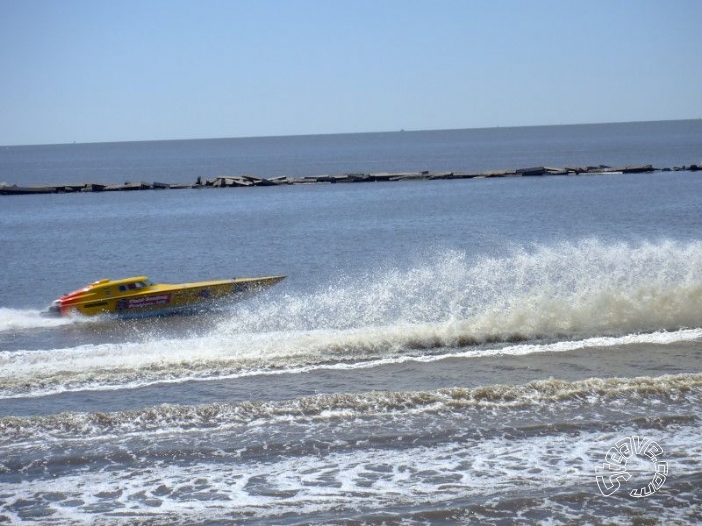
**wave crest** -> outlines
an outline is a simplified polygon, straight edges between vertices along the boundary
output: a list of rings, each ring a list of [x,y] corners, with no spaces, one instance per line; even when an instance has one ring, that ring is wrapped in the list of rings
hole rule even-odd
[[[314,420],[344,419],[349,421],[392,413],[409,414],[424,413],[459,412],[473,408],[497,408],[552,407],[572,403],[585,404],[596,407],[617,400],[620,404],[626,399],[640,404],[645,400],[675,399],[690,398],[698,401],[702,393],[702,374],[681,374],[656,377],[619,378],[593,378],[576,381],[569,381],[552,379],[535,381],[520,385],[497,384],[473,388],[450,388],[431,391],[405,392],[382,391],[357,394],[329,394],[305,397],[287,401],[267,402],[215,403],[192,406],[166,404],[145,409],[107,413],[67,413],[37,417],[0,417],[0,442],[39,439],[44,440],[46,436],[68,438],[134,433],[176,431],[256,425],[263,425],[281,420],[300,422]]]

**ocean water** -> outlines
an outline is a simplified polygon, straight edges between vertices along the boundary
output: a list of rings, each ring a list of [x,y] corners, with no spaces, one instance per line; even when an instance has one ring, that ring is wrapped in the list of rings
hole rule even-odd
[[[0,147],[0,182],[21,186],[95,183],[112,184],[136,182],[195,183],[197,177],[210,178],[221,175],[249,175],[267,178],[285,175],[295,177],[349,173],[448,171],[475,173],[488,170],[513,169],[536,166],[630,165],[651,164],[660,169],[702,163],[702,118],[697,120],[452,130],[416,131],[308,136],[57,145]]]
[[[648,174],[430,181],[116,193],[0,197],[0,522],[48,524],[573,524],[690,524],[702,521],[702,317],[702,178],[697,171]],[[648,163],[673,166],[699,162],[702,134],[696,120],[679,123],[645,123],[618,137],[611,125],[522,130],[486,130],[483,137],[486,168],[551,164]],[[40,311],[56,297],[96,279],[144,274],[165,282],[286,273],[287,280],[259,295],[206,314],[130,320],[40,317]],[[275,176],[288,158],[274,144],[299,141],[299,174],[369,170],[361,160],[389,156],[374,171],[445,169],[437,161],[458,159],[466,131],[372,134],[375,140],[321,137],[259,140],[261,163],[245,170]],[[182,177],[189,181],[195,166],[222,145],[216,140],[183,143],[33,147],[45,175],[24,163],[35,179],[17,184],[42,184],[101,164],[105,180],[125,174],[135,156],[166,174],[177,151],[183,159]],[[393,141],[414,135],[429,154],[426,168]],[[342,165],[328,164],[327,146],[336,140]],[[527,154],[526,144],[541,145],[550,155]],[[623,467],[622,443],[636,450]],[[434,134],[444,137],[431,147],[424,139]],[[156,180],[151,171],[135,179]]]

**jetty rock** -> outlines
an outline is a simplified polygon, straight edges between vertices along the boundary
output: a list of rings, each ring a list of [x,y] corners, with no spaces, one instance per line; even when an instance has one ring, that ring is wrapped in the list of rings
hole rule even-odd
[[[623,173],[644,173],[653,172],[656,170],[649,163],[648,165],[634,166],[625,166],[616,171],[620,171]]]
[[[277,183],[267,179],[245,175],[238,176],[219,176],[215,178],[206,180],[204,185],[207,186],[220,188],[223,187],[240,187],[263,186],[275,186]],[[197,185],[201,185],[201,180],[199,177],[198,180]]]
[[[128,181],[123,184],[107,184],[91,182],[81,184],[49,186],[19,186],[15,184],[0,183],[0,195],[22,195],[35,194],[150,190],[183,189],[261,187],[285,185],[295,185],[329,183],[388,182],[424,180],[442,180],[476,178],[489,178],[543,176],[635,174],[657,172],[674,172],[687,171],[694,172],[702,170],[702,163],[688,166],[676,166],[672,168],[657,168],[649,164],[620,166],[614,167],[607,165],[570,166],[560,167],[536,166],[516,169],[490,170],[476,173],[451,171],[431,172],[427,170],[416,172],[378,172],[374,173],[356,172],[303,176],[279,176],[268,178],[249,175],[221,175],[208,179],[198,176],[195,184],[183,183],[174,184],[159,182],[150,183],[146,182],[133,183]]]
[[[29,187],[22,187],[15,185],[6,185],[4,186],[0,186],[0,195],[19,195],[40,194],[57,193],[56,187],[43,186]]]
[[[538,167],[522,168],[516,170],[516,173],[523,176],[541,176],[546,174],[546,168],[542,166]]]
[[[479,173],[479,177],[491,178],[498,177],[517,176],[517,170],[492,170],[490,171],[486,171]]]

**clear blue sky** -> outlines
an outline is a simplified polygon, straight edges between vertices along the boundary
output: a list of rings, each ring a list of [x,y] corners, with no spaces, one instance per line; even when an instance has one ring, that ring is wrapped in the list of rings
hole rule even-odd
[[[702,113],[702,0],[81,0],[0,0],[0,145],[313,134],[356,132],[700,118]]]

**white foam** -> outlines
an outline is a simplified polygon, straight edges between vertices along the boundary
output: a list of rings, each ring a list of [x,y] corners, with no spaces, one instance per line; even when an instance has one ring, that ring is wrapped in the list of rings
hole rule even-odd
[[[447,323],[463,323],[469,336],[477,339],[523,335],[527,337],[572,334],[651,332],[655,330],[697,326],[699,321],[695,314],[702,305],[702,242],[685,243],[673,242],[607,245],[595,239],[575,243],[517,248],[503,257],[481,257],[473,259],[461,252],[443,252],[410,269],[377,270],[308,295],[293,295],[239,310],[236,317],[220,325],[219,330],[234,333],[267,330],[342,329],[375,326]]]
[[[286,425],[309,428],[310,438],[317,438],[327,424],[333,424],[335,435],[344,436],[344,429],[352,433],[363,431],[363,422],[370,418],[403,427],[419,420],[425,422],[418,427],[426,429],[428,418],[437,429],[443,425],[443,418],[435,419],[435,415],[451,414],[454,425],[461,427],[459,420],[469,421],[477,414],[482,414],[483,425],[487,414],[500,418],[500,414],[515,416],[522,410],[541,413],[541,424],[547,423],[550,415],[562,415],[568,412],[596,421],[601,419],[600,410],[611,415],[621,410],[619,404],[624,404],[624,416],[629,419],[648,414],[666,403],[667,416],[686,416],[699,403],[702,392],[702,374],[681,374],[656,377],[616,378],[591,378],[572,382],[554,379],[533,381],[523,385],[498,384],[469,388],[449,388],[432,391],[404,392],[382,391],[354,394],[327,394],[280,401],[253,401],[234,403],[215,403],[191,406],[166,404],[148,408],[110,413],[66,413],[37,417],[0,417],[0,446],[13,449],[38,446],[60,440],[80,443],[90,440],[102,441],[113,446],[136,437],[147,441],[154,441],[154,435],[176,436],[182,433],[204,434],[211,443],[217,434],[239,428],[238,437],[250,429]]]
[[[34,396],[74,390],[131,388],[161,383],[228,378],[258,374],[300,373],[325,368],[362,368],[402,362],[553,352],[641,343],[674,343],[702,338],[699,315],[702,310],[702,242],[673,242],[608,245],[594,239],[575,243],[517,248],[505,256],[472,258],[458,252],[444,252],[411,269],[380,270],[309,293],[267,293],[234,309],[207,334],[185,338],[162,338],[155,334],[143,341],[84,345],[68,349],[0,352],[0,396]],[[5,309],[3,314],[15,323],[35,323],[35,316]],[[64,323],[49,319],[45,323]]]
[[[48,351],[0,352],[0,398],[39,396],[74,391],[131,389],[150,385],[228,379],[260,375],[301,374],[321,370],[353,370],[410,362],[427,363],[450,359],[470,359],[503,355],[522,355],[573,351],[581,349],[618,346],[646,343],[665,344],[702,339],[702,329],[614,337],[589,338],[584,340],[539,344],[528,343],[487,349],[477,348],[455,351],[447,348],[440,352],[407,352],[399,345],[385,347],[379,330],[360,336],[354,331],[307,333],[301,335],[285,334],[249,336],[238,342],[221,343],[211,337],[138,343],[92,345]],[[392,328],[391,333],[401,332],[406,336],[410,331],[402,331]]]
[[[236,454],[219,452],[191,464],[169,459],[151,462],[146,469],[138,462],[70,473],[56,478],[41,477],[10,484],[0,484],[0,492],[7,495],[4,513],[18,501],[33,501],[40,495],[54,495],[53,502],[46,503],[54,513],[51,518],[91,522],[96,516],[90,506],[102,505],[110,512],[126,511],[164,519],[172,517],[180,522],[196,522],[200,519],[270,519],[289,513],[306,516],[342,509],[382,510],[406,506],[435,505],[479,496],[485,502],[492,497],[518,495],[532,491],[591,491],[596,497],[595,468],[601,465],[609,448],[620,438],[642,434],[637,428],[625,427],[609,433],[550,434],[520,439],[504,436],[475,440],[455,440],[427,445],[409,445],[397,436],[397,446],[374,447],[367,444],[341,444],[327,452],[298,455],[277,455],[265,461],[243,460]],[[702,452],[697,429],[676,427],[672,429],[645,429],[645,437],[662,445],[671,479],[697,473],[701,466]]]
[[[0,332],[28,329],[48,328],[80,322],[79,318],[71,317],[48,317],[42,316],[40,312],[35,310],[21,309],[15,309],[0,307]]]

